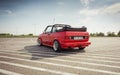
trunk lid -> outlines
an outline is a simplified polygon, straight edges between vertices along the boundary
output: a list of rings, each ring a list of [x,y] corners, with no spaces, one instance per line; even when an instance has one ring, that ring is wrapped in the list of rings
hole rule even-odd
[[[84,41],[88,41],[89,39],[89,33],[87,32],[74,31],[67,31],[65,32],[66,36],[66,37],[70,37],[65,40],[68,41],[73,41],[76,42],[74,41],[78,42],[82,41],[80,42]]]

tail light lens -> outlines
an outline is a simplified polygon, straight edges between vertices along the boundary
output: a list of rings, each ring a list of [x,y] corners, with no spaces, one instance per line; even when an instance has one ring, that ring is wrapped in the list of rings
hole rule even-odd
[[[90,37],[88,36],[84,36],[84,39],[88,39]]]

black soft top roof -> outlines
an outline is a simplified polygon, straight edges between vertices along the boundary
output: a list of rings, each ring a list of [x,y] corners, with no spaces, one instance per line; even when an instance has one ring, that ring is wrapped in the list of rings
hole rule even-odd
[[[55,27],[62,27],[64,28],[57,31],[80,31],[84,32],[88,30],[87,29],[85,26],[83,26],[80,28],[73,28],[69,25],[65,24],[56,24],[52,25],[48,25],[52,27],[52,26]]]
[[[56,26],[65,27],[72,27],[70,25],[64,24],[55,24],[52,26]]]

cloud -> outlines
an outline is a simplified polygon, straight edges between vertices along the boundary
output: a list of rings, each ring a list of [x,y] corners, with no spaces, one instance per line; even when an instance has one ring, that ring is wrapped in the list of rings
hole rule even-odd
[[[110,6],[104,9],[103,13],[114,14],[120,14],[120,3],[116,3],[116,4]]]
[[[56,4],[60,5],[64,5],[64,2],[59,2]]]
[[[94,1],[95,0],[80,0],[81,4],[85,6],[86,7],[88,7],[90,3]]]
[[[89,26],[94,25],[98,25],[97,20],[95,18],[91,17],[87,17],[83,19],[80,19],[80,23],[83,25],[91,25]]]
[[[79,14],[88,15],[88,16],[93,15],[97,15],[101,12],[100,11],[99,9],[82,9],[84,10],[81,10],[80,9]]]
[[[0,10],[0,15],[7,15],[12,14],[12,11],[10,10]]]
[[[87,8],[88,9],[83,9],[79,11],[79,14],[92,16],[96,15],[107,14],[120,14],[120,3],[115,3],[117,4],[114,4],[110,6],[105,7],[97,9],[89,9]]]
[[[6,13],[11,14],[13,12],[10,10],[5,10]]]

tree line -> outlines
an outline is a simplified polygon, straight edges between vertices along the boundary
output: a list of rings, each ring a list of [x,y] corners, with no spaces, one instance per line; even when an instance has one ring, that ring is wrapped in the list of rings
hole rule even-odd
[[[15,35],[8,33],[0,33],[0,37],[37,37],[31,33],[29,34],[27,34]]]
[[[91,38],[92,37],[120,37],[120,30],[116,35],[115,32],[107,32],[106,36],[105,33],[102,32],[90,33]],[[8,33],[0,33],[0,37],[38,37],[31,33],[29,34],[27,34],[15,35]]]
[[[97,33],[99,32],[94,33],[90,33],[90,36],[95,37],[120,37],[120,30],[116,35],[115,32],[107,32],[106,36],[105,33],[101,32]]]

